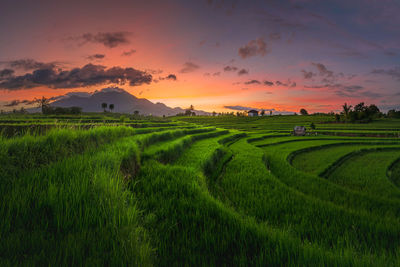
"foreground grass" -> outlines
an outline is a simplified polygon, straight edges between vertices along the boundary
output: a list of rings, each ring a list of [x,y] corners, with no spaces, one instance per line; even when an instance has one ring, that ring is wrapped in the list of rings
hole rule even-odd
[[[86,153],[69,158],[32,171],[26,169],[13,183],[12,190],[7,192],[2,191],[0,236],[2,241],[0,245],[0,253],[2,265],[134,265],[146,266],[151,264],[151,255],[152,251],[146,237],[146,232],[140,225],[140,214],[136,206],[137,201],[131,192],[127,191],[123,183],[124,178],[120,170],[122,159],[132,159],[132,164],[136,164],[138,149],[134,138],[128,137],[100,151]]]
[[[313,136],[299,137],[287,136],[294,124],[314,122],[321,130],[348,133],[394,132],[397,126],[390,120],[364,125],[330,124],[327,117],[292,116],[283,118],[182,118],[176,119],[206,124],[213,127],[200,127],[194,124],[163,120],[158,122],[128,120],[135,127],[100,127],[88,130],[66,129],[52,130],[45,135],[0,138],[0,265],[44,265],[177,266],[300,266],[399,266],[400,230],[400,202],[393,197],[383,198],[370,188],[386,190],[391,181],[398,186],[399,160],[398,149],[383,157],[375,153],[367,153],[353,160],[350,167],[336,163],[351,152],[366,148],[397,147],[398,138]],[[329,168],[343,173],[341,183],[315,175]],[[367,182],[369,188],[353,188],[344,183]],[[370,164],[359,176],[354,176],[358,167],[366,165],[373,160],[379,165]],[[299,171],[290,164],[292,158],[293,164],[310,172]],[[87,118],[104,124],[101,117]],[[365,177],[376,171],[371,180]],[[107,118],[113,124],[118,118]],[[37,117],[35,124],[45,118]]]

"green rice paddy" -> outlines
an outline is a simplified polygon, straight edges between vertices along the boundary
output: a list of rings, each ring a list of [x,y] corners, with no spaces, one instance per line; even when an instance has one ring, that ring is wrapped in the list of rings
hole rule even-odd
[[[400,120],[380,119],[367,124],[334,123],[334,119],[328,116],[216,117],[132,118],[121,119],[116,117],[92,114],[79,116],[55,116],[27,115],[1,116],[0,161],[0,266],[26,265],[31,266],[55,265],[60,266],[82,265],[143,266],[400,266]],[[291,131],[295,125],[309,126],[312,121],[317,127],[305,136],[292,136]]]

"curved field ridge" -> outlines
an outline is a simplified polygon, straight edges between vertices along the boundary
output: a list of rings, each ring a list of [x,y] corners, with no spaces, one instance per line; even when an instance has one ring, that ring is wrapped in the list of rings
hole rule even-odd
[[[334,163],[323,175],[331,181],[354,190],[362,191],[382,197],[390,199],[400,199],[400,191],[386,176],[387,170],[391,163],[400,156],[400,147],[379,147],[381,148],[369,149],[364,149],[347,154]]]
[[[400,158],[399,158],[392,162],[392,164],[388,167],[387,174],[388,178],[398,187],[400,188]]]
[[[337,143],[317,146],[312,146],[294,151],[295,152],[290,153],[287,159],[290,164],[296,168],[303,171],[321,176],[323,176],[323,173],[333,164],[340,158],[344,156],[349,153],[363,149],[367,149],[397,145],[399,145],[400,149],[400,142],[349,142],[345,144],[341,143]]]

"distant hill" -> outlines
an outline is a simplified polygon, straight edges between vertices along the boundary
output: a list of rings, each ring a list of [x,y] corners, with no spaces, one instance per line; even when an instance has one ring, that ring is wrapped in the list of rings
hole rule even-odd
[[[154,103],[144,98],[138,98],[124,90],[120,88],[105,88],[90,94],[91,93],[69,93],[63,96],[55,98],[56,100],[49,105],[56,107],[70,107],[74,106],[81,107],[84,112],[102,112],[103,110],[101,106],[101,103],[114,104],[114,108],[113,112],[120,113],[133,113],[137,110],[141,114],[145,115],[164,116],[170,116],[185,112],[185,110],[181,108],[171,108],[162,103]],[[198,115],[209,115],[209,113],[201,110],[193,110]]]

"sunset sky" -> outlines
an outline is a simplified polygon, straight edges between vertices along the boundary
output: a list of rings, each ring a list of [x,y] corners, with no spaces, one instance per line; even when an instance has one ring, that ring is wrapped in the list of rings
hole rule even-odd
[[[362,101],[376,104],[383,111],[400,107],[400,0],[365,0],[337,1],[298,0],[284,1],[216,0],[136,1],[132,0],[86,1],[2,0],[0,6],[0,105],[4,106],[15,100],[31,100],[42,96],[52,97],[71,92],[90,92],[110,86],[118,86],[138,97],[172,106],[187,107],[192,104],[195,108],[210,111],[234,111],[242,109],[259,108],[298,112],[301,107],[311,112],[337,111],[344,102],[355,104]]]

